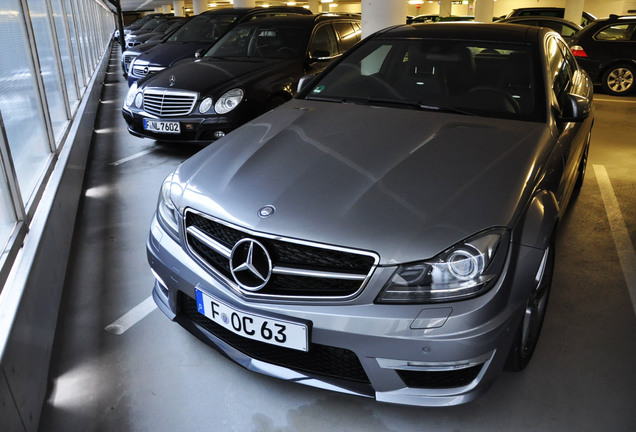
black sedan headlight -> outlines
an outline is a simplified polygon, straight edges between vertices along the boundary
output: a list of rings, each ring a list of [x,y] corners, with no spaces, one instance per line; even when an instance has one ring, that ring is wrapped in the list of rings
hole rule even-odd
[[[240,104],[243,99],[244,95],[244,90],[237,88],[228,91],[223,94],[216,102],[214,107],[217,114],[226,114],[233,110]]]
[[[138,109],[142,107],[143,101],[143,93],[138,87],[137,83],[135,81],[129,89],[124,104],[125,108],[130,108],[134,107]]]
[[[488,290],[497,279],[501,271],[507,250],[507,245],[504,240],[506,232],[504,229],[495,229],[481,233],[463,241],[448,249],[432,259],[419,262],[400,265],[377,298],[377,303],[428,303],[459,300],[478,295]]]

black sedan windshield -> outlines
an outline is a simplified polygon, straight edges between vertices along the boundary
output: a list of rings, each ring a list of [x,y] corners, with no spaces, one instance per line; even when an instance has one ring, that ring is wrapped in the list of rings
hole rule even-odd
[[[407,108],[458,112],[483,116],[541,121],[545,118],[541,78],[536,66],[535,53],[526,45],[458,40],[412,39],[387,40],[377,39],[359,47],[320,80],[306,94],[306,98],[331,101],[403,107]]]
[[[242,26],[235,28],[228,33],[204,55],[204,57],[221,58],[250,58],[254,57],[267,58],[290,59],[297,58],[305,53],[307,28],[285,25],[270,25],[262,26],[257,25]]]
[[[220,36],[224,34],[237,18],[237,15],[219,15],[209,16],[202,15],[192,19],[176,32],[167,40],[170,42],[215,42]]]

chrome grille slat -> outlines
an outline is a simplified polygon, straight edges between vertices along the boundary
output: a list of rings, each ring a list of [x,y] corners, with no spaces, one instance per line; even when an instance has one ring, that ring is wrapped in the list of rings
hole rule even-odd
[[[176,91],[168,89],[162,89],[148,88],[144,90],[144,96],[143,107],[145,111],[153,115],[160,116],[179,116],[188,115],[193,109],[197,99],[197,93],[191,92]]]

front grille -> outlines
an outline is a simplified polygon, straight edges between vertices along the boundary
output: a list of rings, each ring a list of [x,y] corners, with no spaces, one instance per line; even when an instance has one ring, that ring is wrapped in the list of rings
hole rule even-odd
[[[181,292],[179,295],[181,312],[188,318],[224,342],[248,356],[261,361],[309,374],[313,374],[363,383],[370,383],[368,378],[357,356],[350,350],[311,343],[307,352],[280,347],[249,339],[237,335],[222,327],[198,312],[196,301]]]
[[[445,371],[425,371],[403,370],[396,370],[399,376],[408,387],[415,388],[450,388],[461,387],[469,384],[477,377],[483,366],[482,364],[461,369]]]
[[[157,66],[148,66],[141,64],[141,65],[134,63],[132,69],[132,74],[140,78],[145,76],[152,75],[165,69],[165,67]]]
[[[237,242],[245,238],[250,238],[262,243],[270,255],[273,268],[271,278],[265,286],[251,295],[264,296],[313,297],[345,297],[353,295],[363,287],[374,267],[377,258],[367,253],[297,243],[289,240],[275,239],[249,233],[213,220],[193,211],[187,211],[186,218],[187,243],[191,251],[216,272],[233,282],[229,261],[227,256]],[[194,228],[226,249],[226,254],[221,253],[193,235],[188,229]],[[295,274],[277,271],[277,269],[293,269]],[[310,275],[311,272],[321,273]]]
[[[158,116],[181,116],[189,114],[194,107],[198,94],[190,92],[174,91],[167,89],[146,89],[144,92],[143,107],[146,112]]]

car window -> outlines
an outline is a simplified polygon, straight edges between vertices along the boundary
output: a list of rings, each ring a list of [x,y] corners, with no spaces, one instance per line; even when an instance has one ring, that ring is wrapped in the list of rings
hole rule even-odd
[[[489,117],[514,118],[541,122],[545,117],[541,102],[542,94],[535,52],[527,45],[459,40],[435,40],[407,39],[385,40],[378,38],[361,45],[309,88],[305,98],[393,107],[407,109],[434,109],[456,111]]]
[[[351,22],[334,22],[333,26],[339,37],[341,51],[346,51],[354,45],[360,40],[360,32],[355,28]]]
[[[331,25],[327,24],[328,25],[323,25],[317,28],[310,43],[309,48],[310,56],[315,57],[315,52],[329,53],[329,58],[339,54],[337,42],[335,34]]]
[[[550,21],[541,21],[541,26],[549,28],[555,31],[560,34],[564,37],[568,37],[576,33],[577,29],[569,27],[568,25],[561,23]]]
[[[296,58],[305,54],[304,45],[306,30],[302,27],[291,25],[280,25],[260,24],[257,19],[248,25],[242,24],[231,30],[225,35],[209,50],[205,53],[204,57],[221,58],[277,58],[281,59],[290,58]]]
[[[168,40],[171,42],[214,42],[225,33],[238,17],[237,15],[217,15],[209,16],[201,15],[192,19],[172,35]]]
[[[594,37],[596,40],[609,41],[627,41],[631,40],[633,34],[636,27],[636,24],[619,24],[606,27],[599,31]]]

